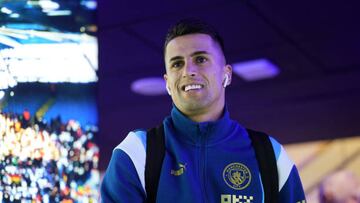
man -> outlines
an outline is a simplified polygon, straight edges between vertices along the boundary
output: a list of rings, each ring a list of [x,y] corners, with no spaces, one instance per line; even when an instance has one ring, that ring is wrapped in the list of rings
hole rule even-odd
[[[210,203],[214,202],[229,203],[262,203],[265,198],[258,164],[252,144],[246,129],[235,121],[230,119],[225,103],[225,88],[230,84],[232,75],[232,67],[226,63],[222,39],[212,27],[207,24],[197,20],[186,19],[179,22],[170,29],[167,35],[164,48],[164,55],[166,67],[165,81],[168,92],[171,96],[174,105],[170,116],[163,120],[166,152],[162,164],[161,172],[157,189],[156,202],[165,203],[196,202]],[[101,189],[102,202],[145,202],[148,193],[145,189],[145,179],[144,175],[146,155],[146,131],[138,130],[129,133],[122,143],[114,150],[110,163],[104,177]],[[277,164],[279,179],[279,185],[278,202],[305,202],[303,190],[296,168],[287,156],[282,146],[272,138],[270,138]]]

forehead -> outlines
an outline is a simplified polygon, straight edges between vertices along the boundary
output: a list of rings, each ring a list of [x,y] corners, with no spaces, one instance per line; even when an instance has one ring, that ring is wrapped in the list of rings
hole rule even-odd
[[[167,45],[165,51],[165,60],[167,61],[171,58],[177,56],[186,56],[198,51],[205,51],[209,53],[210,54],[219,54],[221,53],[221,49],[220,47],[209,35],[205,34],[187,34],[189,35],[185,35],[177,37],[171,40]]]

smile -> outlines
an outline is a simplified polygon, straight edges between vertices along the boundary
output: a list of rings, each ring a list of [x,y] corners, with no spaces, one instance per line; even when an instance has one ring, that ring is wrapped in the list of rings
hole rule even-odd
[[[186,90],[186,92],[190,90],[195,90],[203,88],[203,85],[197,84],[189,84],[191,85],[186,85],[184,89],[185,92]]]

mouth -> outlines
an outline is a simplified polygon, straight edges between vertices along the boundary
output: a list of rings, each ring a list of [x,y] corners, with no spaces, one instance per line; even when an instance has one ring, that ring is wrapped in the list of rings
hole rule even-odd
[[[182,87],[183,91],[187,92],[193,90],[198,90],[203,88],[204,86],[205,85],[197,84],[187,84],[189,85],[185,85]]]

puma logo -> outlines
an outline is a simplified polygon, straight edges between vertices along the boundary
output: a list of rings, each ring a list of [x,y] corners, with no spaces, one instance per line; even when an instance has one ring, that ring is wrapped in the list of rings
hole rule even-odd
[[[177,170],[171,170],[171,174],[175,176],[179,176],[183,174],[185,172],[186,168],[186,163],[184,164],[179,163],[179,165],[178,163],[179,169]]]

